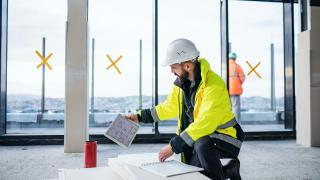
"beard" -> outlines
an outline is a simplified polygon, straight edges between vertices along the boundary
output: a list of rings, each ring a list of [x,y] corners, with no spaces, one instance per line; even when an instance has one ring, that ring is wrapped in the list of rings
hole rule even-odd
[[[186,71],[184,69],[181,75],[177,75],[177,76],[180,80],[182,82],[188,81],[189,73]]]

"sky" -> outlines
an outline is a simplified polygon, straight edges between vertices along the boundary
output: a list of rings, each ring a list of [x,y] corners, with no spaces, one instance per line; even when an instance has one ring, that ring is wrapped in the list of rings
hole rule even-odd
[[[143,95],[152,95],[152,0],[89,0],[89,38],[95,38],[94,65],[95,97],[113,97],[138,95],[139,89],[139,41],[142,40],[142,73],[143,77],[142,86]],[[46,96],[63,98],[65,85],[65,26],[67,18],[67,0],[9,0],[8,29],[8,94],[28,94],[41,95],[41,68],[35,68],[42,61],[35,55],[35,50],[42,51],[42,37],[46,37],[46,54],[53,52],[53,57],[47,62],[52,66],[53,70],[46,69]],[[246,63],[247,60],[253,66],[260,62],[262,64],[255,70],[261,75],[261,79],[254,74],[248,75],[244,86],[244,97],[257,96],[270,97],[270,44],[275,43],[275,76],[276,96],[281,98],[284,94],[283,44],[282,3],[255,2],[249,1],[229,1],[229,33],[232,50],[238,54],[237,61],[246,74],[251,70]],[[187,38],[193,41],[200,51],[200,56],[207,59],[216,73],[221,75],[220,32],[220,0],[160,0],[159,4],[158,19],[159,27],[158,31],[159,47],[159,94],[168,94],[172,88],[175,77],[170,72],[170,67],[161,67],[161,62],[165,59],[166,47],[172,41],[178,38]],[[116,64],[123,74],[119,75],[115,68],[105,69],[111,62],[105,57],[108,53],[115,61],[121,54],[123,58]],[[89,44],[90,57],[91,59],[91,40]]]

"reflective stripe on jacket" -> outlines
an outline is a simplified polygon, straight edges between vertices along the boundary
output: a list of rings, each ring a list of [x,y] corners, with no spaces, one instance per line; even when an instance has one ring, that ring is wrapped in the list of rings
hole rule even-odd
[[[229,95],[224,81],[215,73],[211,70],[208,62],[204,58],[199,58],[198,60],[201,66],[201,75],[202,79],[195,96],[194,115],[194,121],[181,133],[181,125],[182,101],[182,89],[175,85],[165,101],[161,103],[154,108],[151,109],[151,114],[154,121],[165,120],[178,117],[178,133],[183,140],[191,147],[193,146],[194,142],[200,138],[215,132],[221,133],[236,138],[236,131],[234,127],[228,127],[223,129],[217,128],[221,125],[225,124],[234,118],[234,115],[231,110]]]

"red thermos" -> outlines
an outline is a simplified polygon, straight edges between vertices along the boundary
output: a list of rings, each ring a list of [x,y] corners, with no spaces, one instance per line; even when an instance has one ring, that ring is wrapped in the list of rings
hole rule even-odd
[[[86,141],[85,144],[85,162],[84,167],[87,168],[91,168],[96,167],[97,153],[97,141]]]

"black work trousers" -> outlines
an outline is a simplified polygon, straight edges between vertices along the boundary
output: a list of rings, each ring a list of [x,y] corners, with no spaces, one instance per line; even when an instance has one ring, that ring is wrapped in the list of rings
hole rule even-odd
[[[240,149],[224,141],[218,139],[210,138],[209,135],[201,138],[196,141],[193,148],[190,147],[183,152],[186,163],[195,166],[200,167],[204,169],[201,173],[212,179],[216,180],[220,180],[225,179],[225,177],[220,159],[225,158],[230,158],[234,159],[238,156]]]

